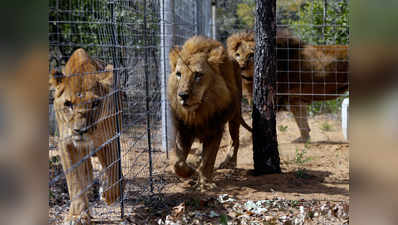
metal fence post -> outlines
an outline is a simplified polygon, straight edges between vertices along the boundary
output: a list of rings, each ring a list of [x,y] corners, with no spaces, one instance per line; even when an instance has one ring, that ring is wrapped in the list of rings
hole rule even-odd
[[[148,56],[147,29],[147,12],[146,14],[147,6],[147,2],[148,1],[144,0],[144,9],[143,14],[144,12],[143,28],[144,50],[144,68],[146,87],[146,114],[147,136],[148,152],[149,156],[149,170],[150,186],[150,190],[153,195],[153,177],[152,172],[153,174],[152,161],[152,156],[151,135],[150,117],[149,100],[149,81],[148,60]]]
[[[174,40],[175,32],[173,20],[174,20],[174,0],[160,0],[160,38],[160,69],[159,69],[161,84],[161,96],[162,130],[162,149],[166,151],[167,159],[169,156],[169,150],[171,143],[174,143],[174,134],[173,129],[170,123],[171,119],[167,101],[167,80],[170,69],[168,61],[168,54],[171,48],[174,44]]]
[[[216,0],[212,0],[211,4],[212,10],[212,38],[216,40],[216,6],[217,2]]]

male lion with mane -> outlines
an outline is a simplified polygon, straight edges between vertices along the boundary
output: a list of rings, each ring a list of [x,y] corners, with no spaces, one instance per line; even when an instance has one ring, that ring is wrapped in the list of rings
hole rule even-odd
[[[171,73],[168,80],[168,98],[172,114],[173,123],[176,133],[176,144],[175,148],[176,160],[174,167],[176,174],[184,178],[191,177],[196,171],[187,164],[186,160],[192,145],[195,138],[199,140],[202,144],[201,162],[198,169],[199,179],[199,189],[215,188],[215,184],[211,182],[215,162],[225,124],[228,122],[231,139],[230,149],[236,151],[239,147],[239,130],[241,123],[244,124],[241,114],[241,81],[238,64],[229,58],[223,46],[220,42],[200,36],[194,36],[185,42],[182,48],[178,47],[174,47],[169,54],[171,69]]]
[[[71,202],[69,214],[65,219],[66,224],[91,224],[91,218],[88,207],[87,189],[93,184],[91,157],[85,158],[90,154],[98,157],[107,178],[103,183],[102,198],[110,205],[120,198],[120,179],[116,138],[117,133],[116,128],[117,124],[115,106],[115,93],[111,94],[113,79],[113,66],[103,64],[90,58],[83,49],[77,49],[69,59],[62,73],[53,71],[50,80],[50,85],[55,89],[54,98],[54,106],[59,132],[60,159],[65,173]]]
[[[348,59],[348,47],[344,45],[320,45],[316,46],[307,44],[295,37],[286,29],[277,29],[277,35],[276,46],[277,50],[276,54],[277,60],[277,104],[280,110],[290,107],[300,131],[300,137],[292,142],[307,142],[311,136],[309,134],[310,130],[307,118],[307,106],[314,101],[322,101],[331,100],[336,98],[347,91],[349,86],[348,75],[349,66]],[[231,35],[227,40],[227,48],[229,56],[235,59],[239,64],[241,71],[243,91],[245,96],[252,106],[254,63],[254,57],[255,41],[253,32],[242,32]]]

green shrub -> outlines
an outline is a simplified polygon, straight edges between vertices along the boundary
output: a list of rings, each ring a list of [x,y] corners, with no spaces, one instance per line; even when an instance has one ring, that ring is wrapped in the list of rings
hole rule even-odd
[[[298,11],[298,19],[289,19],[290,28],[303,40],[311,44],[349,44],[349,26],[348,22],[349,14],[349,7],[346,1],[327,1],[326,16],[324,18],[324,8],[325,10],[324,0],[314,0],[312,1],[307,1],[301,6],[301,10]]]

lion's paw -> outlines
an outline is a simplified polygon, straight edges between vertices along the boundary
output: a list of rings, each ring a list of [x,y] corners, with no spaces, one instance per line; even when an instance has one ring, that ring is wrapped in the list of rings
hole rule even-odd
[[[310,137],[300,137],[292,141],[292,143],[306,143],[310,141]]]
[[[85,213],[80,216],[69,216],[66,218],[65,219],[64,225],[91,225],[91,216],[89,214]]]
[[[187,165],[185,162],[177,162],[174,166],[174,170],[177,175],[183,178],[188,178],[194,175],[195,174],[195,170]]]

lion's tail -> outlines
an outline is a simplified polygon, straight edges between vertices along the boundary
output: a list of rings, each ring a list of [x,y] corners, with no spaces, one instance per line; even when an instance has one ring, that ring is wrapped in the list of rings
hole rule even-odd
[[[241,115],[240,119],[241,121],[241,125],[250,132],[252,132],[252,128],[248,125],[242,117]]]

